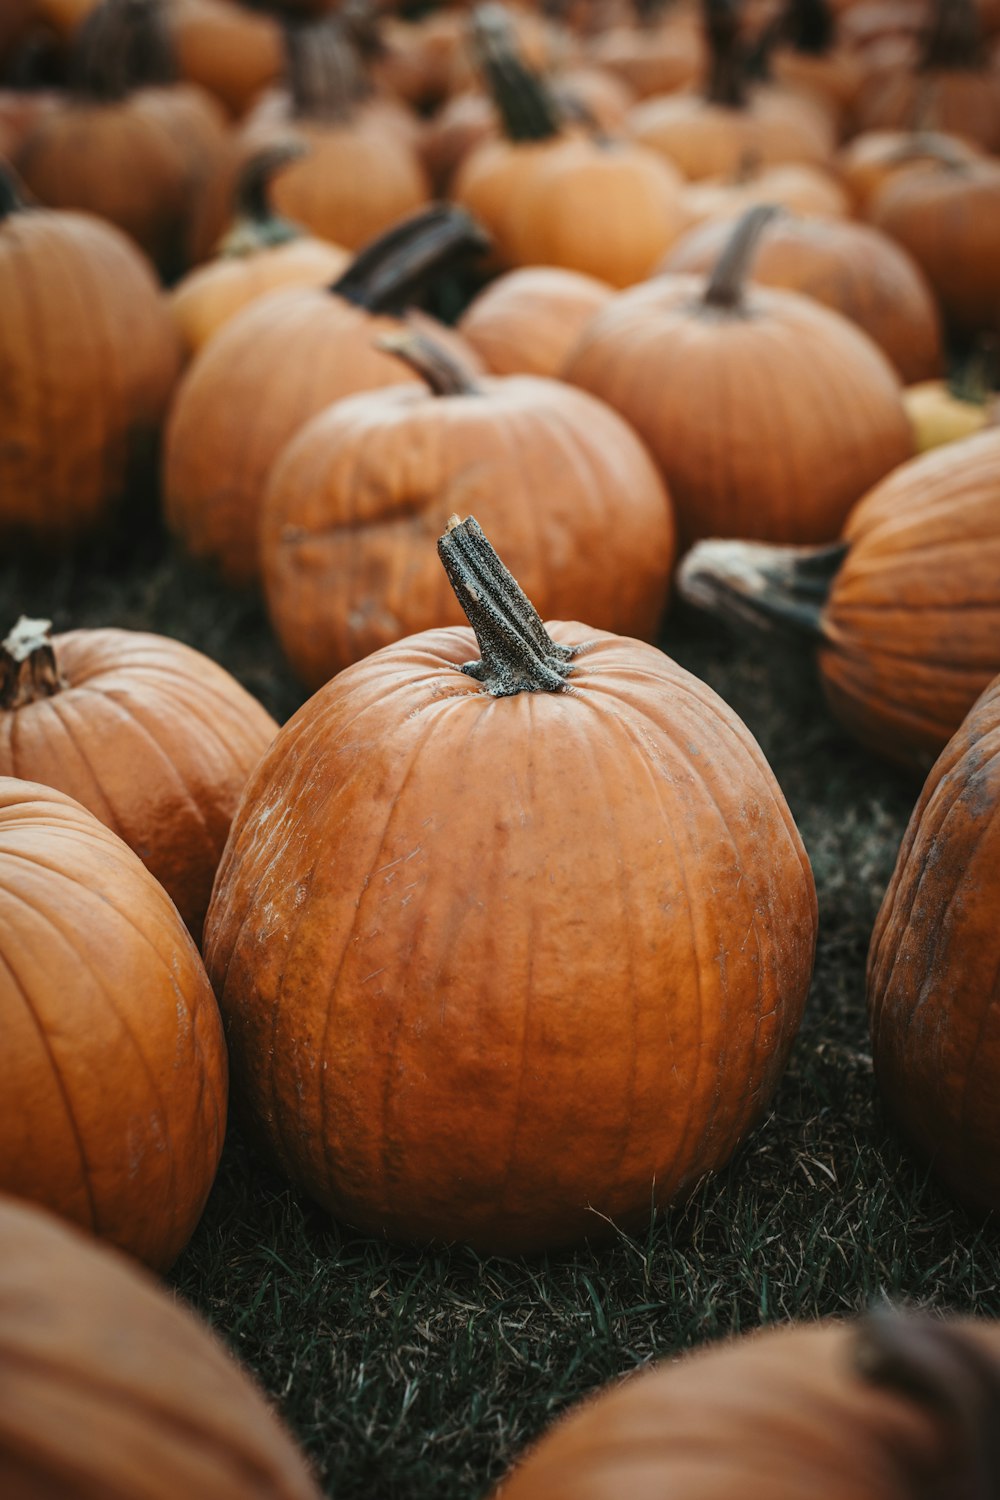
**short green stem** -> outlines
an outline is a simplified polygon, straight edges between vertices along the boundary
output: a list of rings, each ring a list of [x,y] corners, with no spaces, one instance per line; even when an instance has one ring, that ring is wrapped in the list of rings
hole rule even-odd
[[[234,223],[220,244],[220,254],[236,257],[253,253],[260,249],[286,243],[302,237],[303,231],[296,225],[277,214],[270,200],[270,190],[273,179],[285,167],[306,154],[307,147],[304,141],[291,138],[267,145],[252,156],[241,170],[233,196]]]

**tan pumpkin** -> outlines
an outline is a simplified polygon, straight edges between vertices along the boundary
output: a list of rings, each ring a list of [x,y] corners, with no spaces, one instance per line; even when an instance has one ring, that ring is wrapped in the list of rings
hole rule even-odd
[[[270,292],[285,287],[319,287],[335,281],[350,261],[349,251],[310,235],[277,214],[271,202],[269,189],[272,179],[305,149],[302,144],[292,142],[266,147],[250,158],[239,178],[234,198],[234,220],[213,262],[190,271],[170,293],[170,308],[188,356],[196,354],[238,311]]]
[[[85,806],[128,843],[169,894],[198,942],[215,872],[245,780],[278,729],[268,713],[222,667],[181,642],[152,634],[107,628],[71,631],[51,638],[48,621],[22,621],[0,646],[0,774],[53,785]]]
[[[657,460],[675,504],[683,543],[707,536],[740,536],[800,543],[834,540],[851,508],[869,486],[913,453],[913,442],[897,376],[877,346],[849,321],[797,292],[743,285],[756,239],[774,211],[756,207],[736,224],[710,278],[664,275],[613,299],[586,327],[565,368],[564,377],[607,401],[634,426]]]
[[[303,1459],[259,1390],[204,1324],[134,1265],[33,1208],[5,1199],[0,1200],[0,1429],[0,1487],[9,1500],[101,1496],[111,1500],[175,1500],[181,1495],[216,1500],[319,1500]]]
[[[504,1500],[647,1500],[871,1500],[953,1500],[994,1495],[999,1484],[994,1441],[1000,1373],[1000,1327],[989,1319],[945,1321],[926,1315],[875,1310],[858,1322],[771,1327],[713,1345],[642,1371],[593,1397],[552,1428],[499,1488]]]
[[[392,345],[422,383],[400,385],[339,401],[304,426],[273,465],[261,516],[261,556],[268,613],[286,655],[305,685],[315,689],[343,667],[406,635],[465,619],[432,547],[456,504],[474,506],[546,617],[571,619],[585,613],[595,627],[650,640],[664,612],[676,545],[670,503],[652,460],[627,425],[605,405],[557,380],[532,377],[477,378],[428,339],[409,334]]]
[[[0,1191],[38,1203],[161,1270],[169,1267],[193,1233],[214,1178],[226,1130],[227,1062],[218,1010],[196,948],[168,896],[127,846],[79,804],[50,787],[0,777],[0,1009],[4,1039],[0,1070]]]
[[[57,548],[106,523],[127,495],[136,492],[146,472],[180,364],[180,346],[148,262],[123,233],[89,215],[29,208],[21,201],[11,178],[0,169],[0,387],[5,394],[0,403],[0,537]]]
[[[878,483],[849,514],[842,543],[826,549],[779,549],[736,543],[702,543],[684,562],[678,581],[685,598],[737,618],[802,631],[817,645],[821,683],[834,714],[863,744],[900,765],[925,774],[977,698],[1000,669],[1000,509],[996,503],[1000,474],[1000,430],[990,430],[920,455]]]
[[[888,1114],[954,1193],[967,1203],[988,1212],[1000,1207],[1000,1036],[997,1023],[1000,995],[1000,928],[996,920],[997,871],[1000,866],[1000,681],[997,677],[978,700],[933,767],[912,816],[873,932],[868,963],[868,1002],[876,1080]]]
[[[543,624],[472,521],[455,523],[438,545],[474,627],[433,630],[387,647],[336,676],[279,733],[249,786],[224,856],[206,929],[206,956],[221,999],[242,1107],[277,1163],[322,1204],[353,1225],[395,1238],[463,1240],[483,1251],[531,1252],[638,1226],[727,1158],[768,1105],[799,1021],[815,943],[815,897],[808,862],[782,796],[754,740],[720,698],[652,647],[574,623]]]
[[[551,267],[524,267],[499,276],[473,299],[459,321],[458,330],[491,372],[500,375],[520,373],[559,378],[569,354],[589,320],[610,300],[614,290],[606,283],[574,271]]]
[[[887,355],[906,384],[928,379],[942,369],[942,341],[940,319],[932,291],[918,266],[891,238],[872,227],[854,222],[778,215],[764,227],[751,272],[755,283],[799,291],[843,315],[862,328]],[[732,229],[725,221],[710,222],[685,235],[669,252],[660,269],[666,273],[703,273],[711,269]]]
[[[443,205],[403,222],[364,250],[331,287],[291,289],[274,293],[239,312],[195,358],[180,384],[167,427],[164,461],[164,500],[168,525],[190,555],[217,568],[228,583],[243,587],[258,578],[258,514],[269,470],[282,448],[307,420],[335,400],[364,389],[415,379],[399,361],[373,343],[379,334],[400,331],[400,315],[429,277],[486,247],[482,233],[461,210]]]
[[[86,210],[120,227],[148,254],[165,278],[172,279],[190,264],[189,223],[202,185],[223,160],[226,138],[225,120],[220,107],[197,87],[171,82],[175,69],[161,0],[102,0],[81,25],[74,39],[74,88],[63,103],[43,114],[21,144],[14,162],[26,185],[41,203],[54,208]]]

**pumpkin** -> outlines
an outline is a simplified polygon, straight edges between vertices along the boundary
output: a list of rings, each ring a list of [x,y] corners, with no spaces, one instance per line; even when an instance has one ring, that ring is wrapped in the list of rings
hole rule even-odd
[[[213,261],[188,273],[170,293],[170,307],[188,355],[196,354],[238,311],[270,292],[283,287],[317,287],[333,282],[351,260],[347,250],[316,238],[277,214],[270,200],[269,186],[273,178],[304,151],[301,143],[287,142],[265,147],[250,158],[239,177],[234,196],[234,220]]]
[[[861,326],[891,360],[902,380],[908,384],[935,376],[942,367],[941,327],[934,296],[922,273],[909,256],[886,235],[872,227],[850,221],[822,220],[782,215],[765,224],[753,264],[753,280],[760,285],[781,287],[804,293]],[[670,251],[659,269],[666,273],[703,273],[710,270],[732,230],[726,222],[709,222],[684,236]]]
[[[1000,398],[990,401],[985,390],[978,395],[952,390],[945,380],[929,380],[908,387],[904,392],[904,402],[914,430],[917,451],[921,452],[972,435],[988,425],[997,425],[1000,420]]]
[[[704,543],[685,560],[678,580],[683,597],[747,620],[799,629],[817,645],[821,681],[833,712],[862,743],[894,762],[924,774],[1000,666],[1000,513],[996,501],[1000,475],[1000,431],[990,430],[918,456],[874,487],[850,513],[842,544],[821,550],[764,548],[732,543]]]
[[[790,0],[782,12],[773,49],[767,55],[768,77],[783,87],[817,96],[836,119],[841,133],[851,123],[855,104],[865,80],[864,64],[857,53],[838,43],[836,19],[827,0]]]
[[[871,222],[898,241],[921,267],[937,296],[947,320],[963,334],[1000,329],[1000,160],[986,159],[956,164],[941,162],[909,170],[887,183],[870,203],[868,214]]]
[[[849,201],[842,187],[826,169],[800,163],[790,163],[764,167],[743,166],[727,179],[704,179],[684,185],[680,195],[681,210],[688,230],[710,221],[732,221],[755,205],[772,205],[803,217],[837,218],[846,217],[850,211]]]
[[[803,543],[836,539],[849,509],[868,487],[912,453],[913,443],[897,377],[882,353],[855,325],[800,293],[743,285],[756,240],[774,210],[750,209],[735,227],[709,279],[666,275],[616,297],[587,325],[563,372],[565,378],[607,401],[634,426],[658,462],[676,507],[681,535],[686,543],[705,536],[730,536]]]
[[[270,467],[291,436],[310,418],[332,402],[360,390],[415,379],[399,361],[373,343],[378,334],[400,330],[399,314],[427,279],[486,246],[482,233],[461,210],[443,205],[407,220],[368,246],[329,288],[299,288],[276,292],[241,311],[209,342],[188,368],[172,408],[165,443],[164,494],[167,523],[191,556],[215,566],[227,582],[239,587],[254,583],[259,575],[257,531],[260,505]]]
[[[644,1370],[592,1399],[555,1426],[500,1487],[503,1500],[655,1500],[729,1500],[738,1494],[748,1500],[943,1500],[993,1496],[999,1483],[994,1436],[1000,1380],[1000,1327],[989,1320],[950,1320],[878,1310],[855,1322],[767,1328]]]
[[[522,373],[557,378],[586,324],[609,300],[614,290],[606,283],[572,270],[552,267],[524,267],[499,276],[474,298],[458,322],[459,332],[492,372],[500,375]]]
[[[652,647],[576,623],[543,624],[472,520],[452,522],[438,549],[472,626],[429,631],[385,648],[336,676],[285,725],[248,786],[218,876],[206,928],[206,961],[219,991],[243,1112],[280,1166],[330,1211],[360,1228],[407,1240],[461,1240],[490,1253],[534,1252],[638,1225],[724,1162],[768,1106],[798,1024],[814,955],[816,904],[809,864],[777,783],[745,726],[709,689]]]
[[[171,0],[168,18],[180,76],[201,87],[217,99],[231,115],[239,117],[249,109],[261,92],[280,77],[284,63],[280,28],[272,17],[251,12],[230,0]]]
[[[216,1172],[226,1126],[227,1064],[219,1014],[197,951],[168,895],[123,842],[77,802],[48,786],[0,777],[0,1015],[4,1040],[0,1069],[0,1191],[38,1203],[161,1270],[171,1265],[194,1231]]]
[[[167,280],[174,278],[189,264],[188,227],[201,186],[223,159],[226,137],[224,117],[218,105],[195,86],[172,83],[175,70],[161,0],[103,0],[82,23],[74,39],[73,90],[62,105],[45,112],[21,144],[14,163],[32,193],[47,207],[87,210],[127,232],[150,257]]]
[[[573,618],[584,612],[595,627],[650,639],[664,610],[674,557],[674,526],[668,498],[649,455],[625,423],[602,403],[557,381],[532,377],[478,378],[431,341],[409,334],[392,343],[396,354],[421,377],[421,385],[395,385],[339,401],[304,426],[273,467],[261,515],[261,555],[268,612],[282,646],[299,677],[311,688],[385,644],[440,624],[461,624],[464,618],[431,546],[457,500],[476,507],[546,617]]]
[[[179,344],[148,263],[122,233],[88,215],[26,208],[9,176],[0,168],[0,385],[5,395],[0,404],[0,535],[8,541],[30,539],[49,548],[61,547],[103,524],[137,483],[147,465],[179,369]]]
[[[986,1211],[1000,1207],[1000,1029],[1000,931],[996,919],[996,886],[1000,854],[1000,681],[998,677],[983,693],[933,766],[912,816],[873,933],[869,955],[867,992],[876,1080],[888,1114],[951,1190],[964,1201]]]
[[[519,59],[505,27],[491,24],[480,28],[480,48],[491,89],[503,121],[505,140],[487,141],[468,154],[453,183],[453,197],[480,220],[494,239],[498,261],[505,265],[557,265],[582,272],[619,286],[628,286],[648,274],[682,227],[678,201],[681,177],[651,152],[623,141],[591,137],[572,127],[564,129],[558,105],[540,76],[531,73]]]
[[[590,41],[587,54],[594,62],[623,79],[639,98],[668,94],[695,84],[705,70],[707,51],[702,31],[691,11],[671,10],[649,7],[640,18],[640,25],[614,25],[601,29]]]
[[[0,647],[0,774],[50,784],[80,802],[124,839],[171,896],[196,941],[200,935],[215,872],[243,784],[278,728],[270,716],[225,670],[194,649],[162,636],[110,628],[72,631],[51,638],[48,621],[21,620]]]
[[[961,163],[976,160],[983,154],[978,147],[957,137],[924,130],[910,131],[871,130],[859,133],[840,151],[836,160],[836,168],[854,203],[856,212],[866,218],[870,204],[882,186],[896,174],[922,164],[941,162]]]
[[[117,1500],[175,1500],[180,1495],[218,1500],[319,1500],[304,1462],[263,1396],[210,1330],[139,1268],[37,1209],[6,1199],[0,1201],[0,1388],[0,1487],[11,1500],[36,1500],[56,1494],[66,1500],[98,1495]]]

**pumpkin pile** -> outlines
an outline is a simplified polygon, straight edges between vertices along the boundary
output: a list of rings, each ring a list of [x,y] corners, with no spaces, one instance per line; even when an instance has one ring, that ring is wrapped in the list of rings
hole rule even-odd
[[[456,1241],[482,1256],[540,1255],[647,1231],[731,1162],[773,1106],[808,1001],[820,915],[810,861],[782,786],[742,718],[659,646],[701,628],[694,611],[806,642],[835,725],[896,771],[913,815],[871,938],[866,991],[875,1084],[887,1121],[960,1203],[980,1213],[1000,1209],[1000,396],[1000,8],[991,0],[573,0],[560,6],[297,0],[8,0],[0,17],[0,540],[13,577],[0,668],[0,1494],[304,1498],[317,1492],[302,1459],[236,1369],[115,1250],[165,1274],[195,1235],[224,1149],[229,1101],[250,1151],[348,1229],[419,1247]],[[760,1334],[640,1375],[560,1423],[503,1482],[503,1500],[756,1496],[777,1500],[970,1500],[999,1493],[1000,1335],[991,1323],[877,1315]],[[294,711],[283,725],[220,663],[226,611],[282,665],[245,681]],[[132,604],[74,616],[72,579],[95,567],[119,578],[146,555],[158,572],[127,577]],[[156,626],[188,586],[209,604],[182,641]]]

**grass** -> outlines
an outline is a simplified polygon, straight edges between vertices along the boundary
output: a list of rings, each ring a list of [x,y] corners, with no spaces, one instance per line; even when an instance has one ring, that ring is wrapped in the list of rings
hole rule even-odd
[[[820,943],[807,1016],[772,1112],[726,1171],[702,1185],[683,1211],[655,1217],[645,1237],[535,1261],[481,1258],[457,1246],[422,1252],[369,1239],[336,1225],[285,1185],[232,1133],[203,1222],[170,1278],[258,1376],[308,1451],[324,1489],[341,1500],[477,1500],[511,1461],[571,1401],[648,1361],[762,1323],[849,1313],[881,1296],[946,1309],[1000,1315],[1000,1240],[992,1227],[970,1223],[888,1134],[874,1099],[864,1011],[864,969],[869,933],[918,787],[854,747],[826,714],[809,656],[771,643],[737,643],[690,616],[674,615],[663,635],[663,647],[716,688],[748,722],[772,763],[810,851],[820,896]],[[302,700],[256,603],[227,596],[177,560],[153,532],[126,554],[98,550],[53,567],[0,566],[2,614],[51,615],[56,626],[115,624],[178,635],[221,661],[283,720]]]

